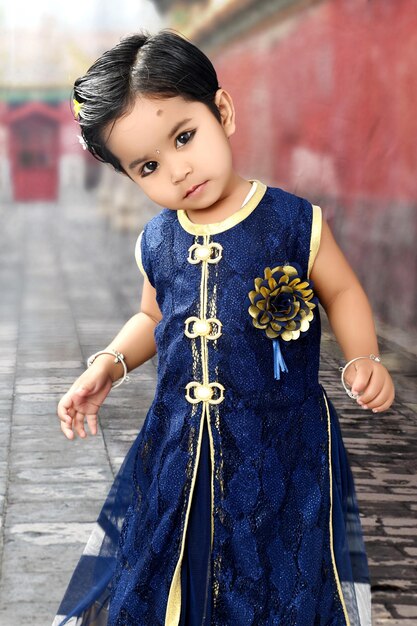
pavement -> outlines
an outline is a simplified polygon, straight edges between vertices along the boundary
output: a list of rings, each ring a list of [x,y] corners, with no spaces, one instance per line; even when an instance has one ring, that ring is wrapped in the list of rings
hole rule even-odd
[[[49,626],[118,467],[142,424],[154,392],[156,363],[152,360],[134,372],[129,383],[113,391],[101,412],[99,435],[69,442],[61,433],[56,415],[56,402],[83,370],[86,357],[107,344],[129,317],[139,308],[142,278],[134,262],[135,233],[114,230],[95,205],[93,196],[81,195],[61,204],[43,203],[0,206],[0,513],[1,533],[0,626]],[[409,626],[417,624],[417,435],[417,368],[415,343],[400,341],[400,331],[383,329],[380,344],[383,358],[396,380],[397,397],[391,411],[375,416],[359,408],[345,394],[340,384],[338,366],[343,362],[335,342],[324,323],[321,380],[338,409],[355,479],[370,565],[373,593],[373,624],[377,626]]]

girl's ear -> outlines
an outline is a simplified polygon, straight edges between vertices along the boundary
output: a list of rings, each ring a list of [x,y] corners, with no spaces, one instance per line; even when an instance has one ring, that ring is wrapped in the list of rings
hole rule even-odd
[[[218,89],[215,96],[215,103],[220,113],[221,119],[221,123],[225,132],[226,136],[229,137],[233,135],[235,131],[236,127],[235,120],[235,111],[232,98],[230,94],[223,89]]]

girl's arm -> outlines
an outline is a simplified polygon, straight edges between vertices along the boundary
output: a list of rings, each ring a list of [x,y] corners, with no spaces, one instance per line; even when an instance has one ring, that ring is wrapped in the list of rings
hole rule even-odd
[[[163,318],[156,300],[156,291],[145,276],[142,294],[141,307],[139,312],[130,318],[117,335],[105,349],[115,350],[120,352],[124,355],[126,364],[129,371],[133,370],[148,360],[156,354],[156,347],[154,339],[154,329],[158,322]],[[110,355],[101,355],[93,364],[98,363],[102,360],[101,366],[104,367],[104,360],[108,361],[106,365],[113,382],[122,376],[123,372],[122,365],[114,363],[114,357]]]
[[[379,355],[378,346],[371,308],[367,297],[355,274],[335,241],[327,223],[323,219],[322,234],[319,250],[311,272],[311,278],[314,284],[314,289],[326,312],[335,335],[347,361],[359,356]],[[394,386],[389,373],[383,365],[370,359],[360,359],[353,364],[355,372],[349,376],[353,393],[359,393],[358,403],[365,408],[369,408],[376,412],[387,410],[394,400]]]
[[[114,381],[121,377],[123,373],[123,365],[114,362],[114,356],[104,354],[98,356],[92,364],[74,383],[68,392],[63,396],[58,405],[58,415],[61,421],[61,428],[67,439],[73,439],[76,433],[83,438],[87,437],[84,423],[86,418],[91,434],[97,434],[98,411],[108,394]],[[156,324],[163,318],[157,303],[155,290],[145,277],[142,296],[141,311],[130,318],[106,349],[121,352],[124,356],[128,370],[132,370],[146,361],[156,354],[156,347],[153,334]]]

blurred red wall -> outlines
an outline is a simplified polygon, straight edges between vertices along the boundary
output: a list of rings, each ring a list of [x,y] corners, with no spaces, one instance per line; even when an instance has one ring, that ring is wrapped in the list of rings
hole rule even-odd
[[[272,23],[260,25],[256,29],[211,55],[218,72],[221,86],[233,93],[237,113],[238,129],[233,141],[237,167],[244,174],[260,178],[321,203],[341,245],[362,281],[380,318],[397,326],[417,328],[414,306],[417,301],[417,171],[417,3],[409,0],[330,0]]]

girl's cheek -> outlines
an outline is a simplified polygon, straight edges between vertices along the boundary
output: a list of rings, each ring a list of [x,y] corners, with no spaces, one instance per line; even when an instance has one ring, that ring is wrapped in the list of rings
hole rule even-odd
[[[214,165],[219,165],[224,163],[229,160],[229,152],[228,147],[224,139],[222,140],[218,137],[211,137],[206,143],[205,147],[200,152],[202,157],[207,164]]]

